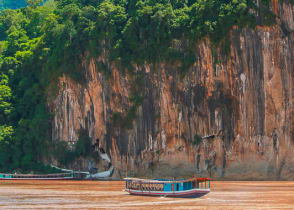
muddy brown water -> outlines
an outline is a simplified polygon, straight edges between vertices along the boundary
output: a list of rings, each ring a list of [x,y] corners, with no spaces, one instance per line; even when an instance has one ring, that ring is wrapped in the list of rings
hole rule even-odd
[[[253,182],[214,182],[212,192],[200,198],[187,199],[181,198],[146,197],[129,195],[123,191],[124,186],[124,182],[120,181],[32,181],[28,180],[4,181],[0,181],[0,208],[3,209],[100,209],[199,209],[269,209],[273,208],[278,209],[294,209],[294,182],[263,182],[259,181]]]

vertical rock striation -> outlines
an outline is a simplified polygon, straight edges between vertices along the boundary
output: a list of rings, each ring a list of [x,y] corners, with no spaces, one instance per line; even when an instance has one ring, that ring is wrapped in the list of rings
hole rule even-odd
[[[113,124],[113,113],[127,114],[132,107],[131,93],[133,82],[132,75],[118,70],[114,64],[107,64],[111,73],[109,78],[95,65],[99,61],[107,62],[100,58],[88,60],[83,63],[86,80],[85,84],[78,84],[65,75],[58,80],[60,89],[56,98],[50,105],[54,114],[52,135],[52,139],[75,142],[79,128],[86,128],[94,142],[98,138],[100,145],[109,155],[116,170],[116,176],[120,176],[128,165],[129,172],[137,175],[170,176],[182,176],[196,173],[205,174],[210,173],[217,177],[228,177],[238,179],[254,178],[267,179],[293,179],[294,150],[294,111],[293,107],[294,81],[294,53],[294,20],[293,7],[286,1],[280,2],[273,0],[272,8],[278,17],[277,24],[272,27],[258,27],[254,30],[234,28],[231,32],[230,54],[226,55],[219,49],[213,52],[207,39],[199,43],[195,52],[197,59],[183,79],[179,72],[177,66],[166,63],[136,67],[136,71],[142,74],[143,82],[140,88],[144,97],[141,105],[137,108],[135,120],[123,121],[119,124]],[[199,136],[215,135],[204,139],[198,137]],[[125,123],[132,124],[132,127],[125,127]]]

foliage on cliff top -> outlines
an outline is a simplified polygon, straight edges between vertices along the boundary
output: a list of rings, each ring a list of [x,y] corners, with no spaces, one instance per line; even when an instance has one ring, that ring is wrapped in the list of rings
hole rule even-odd
[[[56,11],[47,24],[51,26],[45,28],[45,39],[51,46],[52,53],[58,61],[54,60],[54,63],[64,63],[64,56],[71,60],[73,56],[78,60],[81,53],[87,50],[94,56],[100,55],[103,49],[107,49],[106,56],[109,61],[119,62],[128,67],[132,64],[139,64],[159,62],[166,60],[178,60],[182,61],[191,59],[187,49],[193,48],[196,42],[204,37],[209,36],[214,43],[219,42],[224,36],[228,36],[228,32],[233,25],[243,26],[248,25],[252,26],[256,24],[256,17],[248,10],[257,8],[252,1],[242,0],[183,0],[179,1],[175,0],[116,0],[90,1],[65,0],[58,1]]]
[[[5,10],[0,12],[0,155],[0,169],[8,171],[19,167],[25,171],[34,168],[39,161],[49,159],[50,137],[50,116],[46,102],[48,84],[52,84],[57,77],[64,73],[68,74],[78,81],[82,78],[81,59],[88,52],[91,57],[102,55],[109,61],[113,61],[131,70],[132,64],[156,63],[164,61],[181,63],[180,71],[187,69],[195,60],[193,48],[197,42],[207,36],[216,44],[226,36],[233,25],[244,26],[253,26],[257,24],[256,14],[265,18],[259,18],[259,24],[269,23],[273,16],[268,11],[268,6],[264,3],[261,10],[250,0],[89,0],[48,0],[43,6],[39,6],[40,0],[30,0],[28,7],[16,10]],[[134,98],[134,107],[141,101],[141,96]],[[136,113],[130,112],[131,120]]]

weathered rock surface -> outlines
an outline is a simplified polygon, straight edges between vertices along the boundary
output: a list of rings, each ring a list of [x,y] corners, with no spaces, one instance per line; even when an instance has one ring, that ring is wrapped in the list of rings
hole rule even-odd
[[[65,75],[59,79],[59,92],[56,98],[50,105],[54,114],[52,136],[53,140],[77,141],[79,128],[86,128],[94,142],[98,138],[100,145],[109,155],[116,170],[115,176],[123,176],[128,164],[128,173],[147,176],[180,176],[198,173],[203,174],[211,173],[216,177],[225,177],[237,179],[257,178],[262,179],[294,179],[294,59],[294,8],[285,0],[283,3],[273,0],[272,9],[278,15],[277,24],[271,27],[258,27],[254,29],[242,29],[234,28],[231,33],[230,55],[224,55],[220,48],[213,54],[208,39],[199,43],[195,52],[197,60],[183,79],[179,73],[177,66],[166,63],[136,67],[136,71],[143,73],[143,83],[141,87],[144,99],[136,112],[137,116],[132,122],[133,126],[130,130],[123,125],[114,125],[112,118],[113,112],[119,112],[125,115],[132,106],[130,99],[133,80],[131,75],[122,73],[112,64],[107,64],[111,73],[110,79],[94,64],[98,61],[106,62],[100,58],[85,61],[83,65],[86,77],[86,84],[78,84]],[[217,134],[214,138],[197,141],[197,136],[203,136]]]

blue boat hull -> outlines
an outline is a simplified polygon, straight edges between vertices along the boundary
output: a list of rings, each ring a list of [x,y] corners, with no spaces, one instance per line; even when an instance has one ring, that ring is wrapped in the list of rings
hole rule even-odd
[[[152,191],[147,191],[133,190],[127,189],[126,191],[133,195],[148,196],[156,196],[165,197],[184,198],[195,198],[203,196],[210,192],[210,190],[208,189],[197,189],[182,191],[172,191],[168,192]]]

